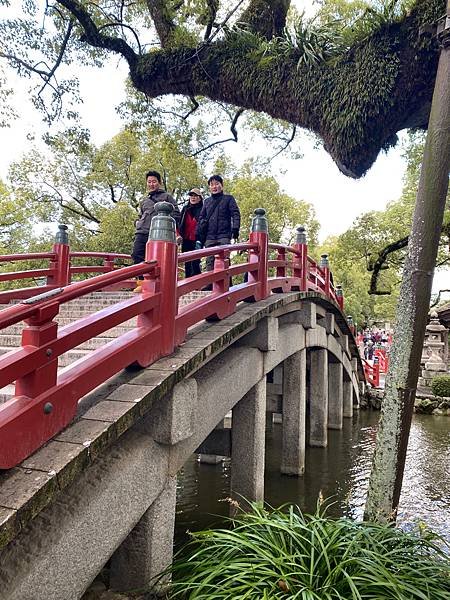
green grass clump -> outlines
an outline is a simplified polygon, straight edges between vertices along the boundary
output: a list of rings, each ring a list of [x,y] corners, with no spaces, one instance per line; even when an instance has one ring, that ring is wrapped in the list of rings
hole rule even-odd
[[[435,544],[438,538],[430,533],[420,536],[387,526],[369,523],[360,523],[344,518],[334,520],[325,516],[318,508],[315,515],[304,515],[297,506],[286,506],[274,511],[255,504],[250,513],[243,514],[232,520],[230,529],[207,530],[192,534],[192,539],[176,558],[172,570],[173,583],[170,598],[188,600],[244,600],[274,600],[278,599],[319,600],[450,600],[450,558]]]

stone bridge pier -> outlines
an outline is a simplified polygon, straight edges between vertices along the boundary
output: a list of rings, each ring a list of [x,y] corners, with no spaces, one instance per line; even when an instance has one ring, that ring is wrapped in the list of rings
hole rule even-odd
[[[20,512],[20,525],[0,552],[0,600],[77,600],[109,559],[111,587],[119,591],[149,587],[154,577],[171,563],[175,513],[177,473],[193,452],[231,457],[231,493],[245,509],[245,501],[264,500],[264,456],[266,421],[276,420],[282,422],[282,451],[281,472],[291,477],[304,474],[306,446],[326,446],[328,429],[342,429],[344,418],[350,418],[359,398],[359,378],[363,376],[356,346],[340,308],[310,291],[273,295],[258,304],[243,304],[236,313],[220,322],[200,325],[192,329],[187,340],[174,354],[137,373],[119,376],[116,384],[87,403],[85,412],[51,444],[59,444],[57,458],[42,448],[22,466],[36,475],[52,467],[58,484],[39,496],[37,482]],[[85,460],[80,460],[86,447],[91,449]],[[70,451],[73,457],[64,462],[61,457]]]

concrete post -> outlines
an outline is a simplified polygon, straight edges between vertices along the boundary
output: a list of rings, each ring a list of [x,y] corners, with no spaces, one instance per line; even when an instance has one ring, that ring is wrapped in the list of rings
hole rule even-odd
[[[328,358],[326,349],[319,348],[310,351],[310,406],[309,417],[310,421],[309,434],[309,446],[327,447],[328,405]]]
[[[234,407],[232,413],[231,491],[231,495],[245,508],[245,500],[252,501],[262,501],[264,497],[265,433],[266,380],[265,376],[261,381],[254,386]]]
[[[341,362],[337,363],[330,362],[328,365],[328,428],[342,430],[343,422],[343,366]]]
[[[283,417],[281,473],[288,475],[303,475],[305,467],[306,425],[306,348],[292,355],[284,361],[283,368]]]
[[[175,517],[176,493],[176,477],[170,477],[165,488],[152,504],[114,554],[111,560],[110,583],[111,588],[118,591],[149,588],[155,583],[154,578],[172,563],[173,551],[173,541]],[[160,582],[159,587],[164,583]]]
[[[343,383],[343,417],[348,418],[353,418],[353,388],[351,380],[344,378]]]

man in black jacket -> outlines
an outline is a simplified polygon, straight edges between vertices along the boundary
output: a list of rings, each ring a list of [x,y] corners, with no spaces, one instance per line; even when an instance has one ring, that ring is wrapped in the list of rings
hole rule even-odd
[[[197,242],[196,247],[200,248],[203,244],[205,248],[214,246],[229,245],[231,238],[237,241],[239,237],[240,219],[240,212],[234,197],[223,193],[223,178],[219,175],[214,175],[209,178],[208,183],[211,196],[204,200],[203,208],[200,214],[197,227]],[[206,261],[206,270],[212,270],[214,265],[214,256],[209,256]]]
[[[148,195],[141,200],[139,217],[135,224],[136,230],[132,256],[134,265],[144,261],[145,257],[145,250],[150,228],[152,218],[156,214],[155,203],[165,201],[173,204],[173,210],[172,215],[175,220],[178,229],[180,218],[180,211],[173,197],[168,193],[160,188],[161,182],[161,176],[159,172],[155,171],[149,171],[146,175],[146,183]]]

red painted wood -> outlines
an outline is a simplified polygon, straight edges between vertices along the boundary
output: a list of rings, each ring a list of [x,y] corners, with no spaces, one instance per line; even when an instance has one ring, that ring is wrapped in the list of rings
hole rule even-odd
[[[251,232],[249,242],[194,251],[178,256],[176,243],[166,241],[148,241],[146,249],[146,262],[117,269],[115,263],[116,258],[125,259],[127,255],[70,252],[68,245],[54,244],[53,252],[32,256],[50,259],[50,268],[42,271],[48,275],[48,285],[42,288],[27,288],[17,291],[20,297],[30,296],[32,290],[53,291],[51,297],[35,297],[33,303],[20,303],[0,311],[0,329],[24,320],[28,323],[22,335],[22,346],[0,357],[0,388],[16,381],[16,396],[0,407],[0,468],[9,468],[18,464],[69,423],[76,413],[78,400],[113,375],[131,363],[147,366],[173,351],[176,346],[184,341],[189,327],[208,317],[222,319],[235,312],[237,303],[243,300],[258,301],[267,297],[271,291],[286,292],[294,290],[317,291],[338,302],[328,269],[321,269],[307,254],[307,244],[292,246],[268,243],[268,235],[264,232]],[[133,278],[144,275],[142,293],[98,311],[60,329],[54,320],[61,304],[101,289],[128,286]],[[58,375],[57,362],[59,356],[108,330],[134,317],[138,317],[137,327],[83,357]],[[214,270],[188,279],[178,279],[178,269],[184,262],[215,255]],[[179,297],[212,284],[212,292],[178,310]],[[103,265],[89,267],[69,265],[72,258],[103,258]],[[104,273],[86,280],[70,284],[71,274],[104,271]],[[246,252],[249,258],[243,264],[230,265],[230,255],[235,252]],[[375,385],[378,367],[364,366],[368,379]],[[230,287],[230,278],[244,273],[248,274],[246,282]],[[17,255],[0,256],[0,261],[21,260]],[[269,249],[277,252],[277,259],[268,260]],[[269,277],[269,268],[276,268],[276,277]]]

